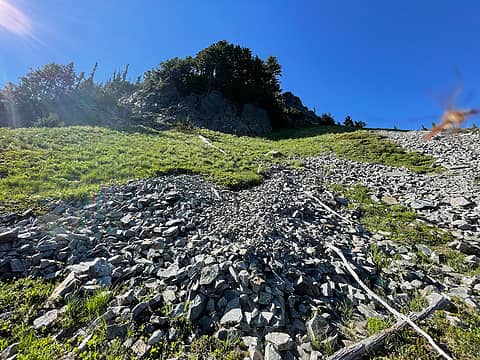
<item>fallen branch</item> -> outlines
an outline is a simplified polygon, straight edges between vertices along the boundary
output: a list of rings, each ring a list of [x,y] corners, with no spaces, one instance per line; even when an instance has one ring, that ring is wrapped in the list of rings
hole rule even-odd
[[[365,283],[361,280],[345,257],[340,249],[330,244],[326,244],[327,248],[332,250],[339,256],[348,271],[356,281],[366,292],[369,296],[377,301],[381,304],[391,313],[399,320],[403,321],[410,325],[415,331],[425,338],[440,355],[446,359],[451,360],[453,359],[442,350],[428,334],[419,327],[407,316],[399,312],[393,308],[385,301],[375,293],[367,287]]]
[[[203,136],[202,135],[198,135],[198,136],[206,145],[211,147],[217,150],[226,155],[227,153],[222,149],[216,146],[209,140]]]
[[[359,342],[343,348],[326,359],[329,360],[350,360],[362,358],[368,354],[373,352],[383,345],[387,338],[401,329],[408,323],[404,320],[400,320],[390,327]],[[436,311],[444,308],[448,302],[447,298],[441,295],[437,295],[431,302],[429,306],[419,313],[412,314],[409,318],[413,321],[418,320],[422,320],[428,317]]]
[[[328,211],[332,213],[338,217],[351,224],[357,225],[355,224],[358,224],[354,221],[340,214],[321,201],[321,200],[314,196],[309,192],[307,192],[307,194],[310,198],[314,200],[320,205]]]

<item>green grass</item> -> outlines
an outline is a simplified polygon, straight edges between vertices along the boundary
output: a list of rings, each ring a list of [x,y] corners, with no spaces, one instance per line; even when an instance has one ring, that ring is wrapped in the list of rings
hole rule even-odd
[[[48,360],[56,358],[64,351],[63,345],[41,334],[33,329],[31,325],[34,319],[39,316],[39,311],[43,304],[54,289],[54,284],[40,279],[26,278],[16,280],[0,282],[0,314],[8,314],[0,322],[0,351],[13,343],[18,342],[18,355],[17,359],[43,359]]]
[[[28,278],[23,278],[15,281],[4,282],[0,282],[0,314],[10,314],[0,321],[0,338],[4,339],[8,339],[9,343],[15,340],[19,340],[18,335],[23,332],[20,330],[27,326],[38,316],[38,312],[45,301],[53,290],[54,284],[38,279]]]
[[[66,350],[66,346],[48,337],[44,337],[37,334],[34,330],[25,331],[18,335],[19,336],[18,355],[16,359],[23,360],[49,360],[59,358]]]
[[[381,249],[380,250],[376,244],[371,244],[370,247],[370,254],[369,254],[373,262],[376,266],[377,268],[379,273],[380,273],[386,268],[390,265],[393,260],[393,258],[389,256],[387,256]]]
[[[400,243],[434,245],[445,244],[453,239],[451,234],[437,227],[426,224],[418,220],[417,214],[412,210],[405,206],[399,205],[388,205],[382,202],[375,202],[370,197],[370,191],[365,185],[355,185],[347,189],[340,185],[335,184],[330,186],[332,190],[345,196],[350,202],[350,208],[360,207],[362,211],[362,215],[360,221],[368,231],[374,233],[378,231],[382,231],[390,233],[389,238],[394,241]],[[374,260],[378,262],[380,266],[384,266],[388,265],[388,260],[382,258],[378,250],[373,249],[371,253]]]
[[[421,327],[433,337],[436,342],[443,345],[454,359],[479,359],[480,355],[480,314],[473,309],[468,307],[459,300],[455,300],[453,309],[450,309],[450,314],[458,318],[462,322],[463,326],[452,325],[447,319],[445,311],[437,311],[434,316],[425,322]],[[385,352],[386,356],[377,356],[376,359],[400,359],[404,360],[429,359],[440,359],[425,339],[409,329],[401,331],[394,341],[389,342]]]
[[[456,272],[467,275],[471,276],[475,275],[480,274],[480,264],[476,265],[470,264],[465,262],[466,255],[461,252],[457,250],[451,249],[444,245],[440,245],[431,248],[439,254],[440,263],[444,264],[452,268]],[[431,259],[427,258],[422,254],[417,254],[422,261],[428,264],[432,263]]]
[[[61,325],[67,329],[77,328],[80,326],[92,321],[104,313],[108,304],[113,297],[113,292],[107,289],[97,290],[97,291],[91,295],[82,298],[75,294],[69,297],[66,303],[66,309],[62,317]]]
[[[406,207],[398,205],[391,206],[371,200],[369,190],[365,186],[359,185],[347,189],[340,185],[334,184],[328,187],[334,191],[343,195],[349,199],[351,208],[360,207],[363,213],[360,220],[370,232],[385,231],[390,232],[389,238],[397,242],[413,245],[417,243],[427,244],[439,254],[441,263],[447,264],[457,272],[471,275],[480,273],[480,268],[464,264],[465,255],[455,250],[449,249],[445,244],[453,239],[450,233],[418,221],[416,213]],[[480,359],[480,314],[457,300],[452,314],[458,317],[465,326],[461,327],[448,323],[445,311],[437,312],[434,318],[426,322],[425,330],[439,342],[445,345],[455,359]],[[425,340],[412,331],[403,329],[393,341],[388,341],[384,353],[390,355],[374,357],[378,359],[439,359]],[[410,303],[401,310],[405,313],[418,312],[427,307],[427,300],[417,292],[413,294]],[[380,270],[388,266],[391,260],[373,244],[370,249],[370,256]],[[371,335],[383,329],[386,325],[382,320],[374,319],[368,319],[367,326],[367,333]],[[418,255],[420,263],[430,263],[433,261],[423,255]]]
[[[123,346],[123,339],[116,338],[110,343],[108,339],[106,330],[107,326],[106,323],[102,323],[99,327],[97,327],[95,332],[91,338],[87,343],[86,350],[78,354],[78,358],[82,360],[93,360],[97,359],[114,360],[118,360],[129,359],[126,354],[126,350]]]
[[[191,345],[188,359],[193,360],[207,359],[216,360],[224,359],[227,360],[241,360],[248,356],[246,352],[242,351],[241,346],[242,345],[240,339],[230,339],[220,340],[212,336],[202,336],[195,340]]]
[[[454,239],[450,233],[437,227],[419,221],[416,213],[407,207],[400,205],[387,205],[382,202],[374,202],[370,197],[370,192],[368,188],[362,185],[355,185],[349,188],[335,183],[328,186],[332,191],[343,195],[350,200],[350,208],[360,207],[363,213],[360,222],[371,232],[384,231],[390,233],[389,238],[398,243],[403,243],[411,245],[420,244],[427,245],[439,255],[440,263],[450,266],[453,270],[461,274],[472,275],[480,274],[480,267],[465,263],[464,259],[466,255],[456,250],[448,248],[446,244]],[[374,243],[370,245],[370,256],[380,272],[399,256],[390,257],[383,253]],[[432,265],[434,261],[418,251],[416,255],[418,265]]]
[[[367,323],[367,335],[370,336],[375,334],[385,329],[389,326],[388,322],[382,319],[376,318],[372,317],[374,318],[368,318]]]
[[[332,151],[342,157],[362,161],[380,163],[395,166],[405,166],[417,172],[432,171],[433,158],[408,152],[376,134],[368,131],[344,132],[340,127],[322,127],[274,132],[267,137],[242,137],[205,130],[182,132],[177,130],[159,131],[139,127],[128,132],[96,127],[64,127],[58,128],[0,129],[0,202],[6,210],[22,209],[29,206],[37,207],[41,200],[48,198],[85,198],[105,185],[124,183],[132,179],[147,178],[168,173],[191,173],[200,174],[217,183],[232,188],[240,188],[260,183],[263,178],[257,171],[263,164],[281,162],[301,167],[299,159]],[[227,155],[207,146],[198,138],[198,134],[205,136],[218,147],[226,151]],[[276,158],[264,155],[271,150],[279,151],[283,156]]]

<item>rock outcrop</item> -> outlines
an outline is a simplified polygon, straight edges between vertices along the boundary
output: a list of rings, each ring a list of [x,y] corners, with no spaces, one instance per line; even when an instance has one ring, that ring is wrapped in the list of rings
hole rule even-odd
[[[315,112],[309,109],[304,105],[299,97],[290,92],[285,92],[281,95],[282,103],[284,108],[286,121],[286,125],[293,128],[302,127],[319,124],[319,117],[315,113]]]
[[[180,125],[193,126],[240,135],[260,135],[270,132],[272,128],[269,117],[265,109],[253,104],[236,104],[226,98],[219,91],[213,91],[206,94],[192,94],[185,96],[181,95],[173,85],[167,85],[157,92],[147,92],[143,90],[138,91],[122,102],[129,105],[133,115],[154,118],[154,122],[160,125]]]

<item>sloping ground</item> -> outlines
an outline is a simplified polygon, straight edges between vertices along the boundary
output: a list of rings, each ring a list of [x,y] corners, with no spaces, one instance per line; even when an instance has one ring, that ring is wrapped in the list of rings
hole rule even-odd
[[[282,132],[271,139],[235,138],[209,132],[201,132],[233,160],[232,173],[243,163],[248,174],[257,174],[259,164],[266,179],[259,186],[235,192],[190,175],[165,176],[101,190],[90,202],[50,202],[44,215],[5,216],[0,237],[0,272],[3,277],[33,275],[42,280],[4,280],[0,289],[0,348],[6,358],[17,353],[18,358],[221,358],[286,358],[319,359],[388,326],[394,320],[361,290],[334,254],[325,248],[330,244],[340,247],[363,280],[392,304],[406,313],[423,309],[432,293],[456,298],[448,312],[440,312],[422,325],[454,358],[475,358],[480,351],[480,319],[477,313],[480,292],[478,186],[468,172],[418,173],[407,169],[337,158],[339,155],[360,160],[374,160],[391,165],[407,165],[418,170],[428,170],[433,159],[402,150],[367,132],[311,136],[312,128],[295,139]],[[220,179],[222,153],[203,144],[196,134],[167,133],[170,145],[180,153],[191,148],[205,156],[191,159],[207,165],[198,173]],[[405,330],[382,348],[394,358],[436,358],[428,344]],[[54,149],[52,143],[49,156],[74,156],[75,151],[66,146]],[[461,140],[472,154],[479,150],[476,134]],[[94,144],[103,144],[110,131],[77,127],[80,131],[101,131]],[[114,155],[119,149],[112,134],[110,146],[102,145],[103,151]],[[405,133],[394,140],[414,143],[419,134]],[[291,169],[288,156],[297,156],[303,167]],[[126,138],[123,151],[130,151],[134,136],[118,133]],[[14,146],[34,140],[35,134],[23,135]],[[456,138],[443,138],[435,144],[454,142]],[[323,207],[322,203],[341,213],[342,218]],[[154,133],[158,150],[167,151]],[[149,152],[150,147],[142,147],[138,155]],[[63,194],[52,180],[50,186]],[[106,178],[89,186],[99,186]],[[188,140],[187,148],[178,144]],[[337,153],[320,154],[329,149]]]
[[[141,128],[122,132],[103,128],[81,127],[68,127],[49,129],[0,129],[0,202],[8,209],[35,206],[44,198],[87,197],[104,185],[125,183],[129,180],[147,178],[171,172],[184,172],[204,175],[207,179],[231,188],[239,188],[261,183],[262,174],[271,163],[286,163],[298,165],[293,159],[297,157],[314,156],[329,151],[348,158],[397,166],[404,165],[416,171],[431,171],[432,158],[408,152],[372,133],[366,132],[340,133],[345,128],[335,127],[315,127],[307,129],[275,132],[268,138],[239,137],[210,131],[196,131],[188,128],[186,132],[172,131],[157,131]],[[227,153],[225,154],[206,145],[197,135],[202,135]]]

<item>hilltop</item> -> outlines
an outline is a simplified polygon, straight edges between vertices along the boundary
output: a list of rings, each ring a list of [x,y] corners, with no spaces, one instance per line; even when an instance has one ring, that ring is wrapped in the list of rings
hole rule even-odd
[[[169,128],[173,126],[196,127],[240,135],[265,135],[273,129],[288,128],[298,128],[315,125],[335,126],[335,121],[330,113],[318,114],[304,105],[301,100],[290,91],[282,91],[280,81],[282,69],[276,57],[270,56],[263,60],[248,48],[235,45],[224,40],[213,44],[192,56],[181,58],[177,57],[161,62],[158,67],[147,71],[133,83],[128,77],[129,65],[122,71],[115,70],[110,78],[103,83],[94,80],[99,63],[95,64],[90,74],[75,72],[74,63],[64,64],[51,63],[37,69],[32,69],[16,83],[7,83],[0,91],[0,125],[10,127],[54,127],[77,125],[104,126],[119,128],[142,125],[157,129]],[[362,128],[366,124],[361,121],[353,121],[348,115],[344,122],[345,127]]]
[[[443,135],[425,144],[417,131],[359,130],[366,125],[347,116],[342,127],[328,112],[320,116],[303,104],[300,98],[280,87],[281,66],[273,55],[263,60],[247,49],[221,40],[191,57],[168,59],[133,83],[127,78],[128,66],[104,83],[94,81],[97,63],[89,75],[75,73],[73,64],[48,64],[23,76],[18,84],[7,84],[0,92],[0,124],[11,127],[0,129],[0,359],[164,359],[344,359],[370,357],[437,359],[428,343],[399,322],[364,290],[371,289],[399,311],[420,320],[421,325],[453,358],[470,359],[480,353],[480,214],[479,133],[471,130]],[[349,271],[353,271],[366,285],[362,286]]]
[[[170,131],[142,128],[123,130],[89,127],[1,130],[2,175],[0,186],[4,209],[0,234],[0,268],[1,348],[3,358],[209,358],[321,359],[377,333],[396,322],[387,311],[370,299],[349,275],[338,257],[327,246],[338,246],[363,280],[403,313],[421,312],[433,301],[440,309],[420,324],[453,358],[474,359],[480,347],[478,306],[480,279],[478,133],[449,134],[422,145],[419,132],[357,131],[343,127],[317,127],[276,131],[265,137],[242,137],[189,127]],[[412,359],[436,358],[428,344],[410,330],[402,330],[368,356]]]

